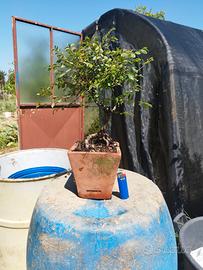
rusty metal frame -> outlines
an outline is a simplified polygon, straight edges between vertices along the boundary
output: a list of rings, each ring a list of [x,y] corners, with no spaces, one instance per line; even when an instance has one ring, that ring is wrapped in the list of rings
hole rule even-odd
[[[54,71],[53,67],[54,61],[54,52],[53,54],[54,43],[53,30],[58,31],[74,35],[80,37],[80,40],[82,40],[82,33],[73,31],[66,29],[48,25],[43,23],[37,22],[30,20],[14,16],[12,16],[12,23],[13,43],[14,64],[15,76],[15,84],[16,90],[17,106],[18,108],[23,107],[31,107],[36,106],[36,103],[29,103],[21,104],[20,101],[20,87],[19,78],[18,59],[17,38],[17,32],[16,23],[17,21],[22,22],[33,25],[49,29],[50,43],[50,87],[52,95],[53,97],[54,93]],[[51,106],[51,103],[42,103],[43,106]],[[60,105],[65,106],[65,103]]]
[[[17,21],[49,29],[50,49],[50,86],[52,95],[54,95],[54,71],[53,67],[54,61],[54,54],[53,50],[54,44],[53,30],[66,33],[81,37],[80,38],[80,41],[82,41],[83,37],[82,33],[78,32],[75,32],[70,30],[49,25],[14,16],[12,16],[12,23],[13,45],[14,65],[16,96],[16,103],[18,110],[18,120],[19,134],[21,134],[21,119],[20,115],[23,111],[24,110],[28,109],[30,110],[34,108],[36,109],[36,103],[21,103],[20,100],[20,87],[19,72],[18,59],[17,36],[17,27],[16,23]],[[80,108],[80,120],[81,124],[80,129],[80,134],[81,140],[84,136],[84,108]],[[41,109],[42,108],[51,108],[51,102],[49,103],[42,103]],[[61,103],[56,105],[57,108],[69,107],[67,103]],[[21,150],[23,147],[22,142],[19,135],[19,140]],[[71,107],[79,107],[81,106],[76,104],[76,105]]]

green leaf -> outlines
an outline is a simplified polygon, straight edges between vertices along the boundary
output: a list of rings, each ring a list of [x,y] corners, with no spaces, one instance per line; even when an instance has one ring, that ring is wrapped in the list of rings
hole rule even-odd
[[[128,76],[128,78],[133,81],[135,78],[134,74],[130,73],[126,75]]]
[[[152,104],[148,102],[141,100],[139,103],[140,106],[146,109],[152,108]]]
[[[55,97],[51,107],[54,107],[59,100],[74,100],[81,96],[82,96],[88,101],[94,101],[98,106],[106,111],[113,112],[118,112],[121,104],[132,102],[136,92],[140,91],[139,79],[142,75],[140,66],[144,66],[150,63],[151,59],[143,58],[148,52],[147,48],[142,48],[139,50],[130,50],[121,48],[117,46],[111,46],[117,41],[117,37],[113,34],[115,29],[112,29],[101,38],[97,34],[91,38],[87,36],[81,43],[69,45],[64,49],[55,48],[56,61],[54,65],[55,79],[55,84],[58,89],[64,93],[64,97]],[[124,84],[126,85],[124,94],[118,94],[118,88]],[[50,96],[50,88],[49,91]]]

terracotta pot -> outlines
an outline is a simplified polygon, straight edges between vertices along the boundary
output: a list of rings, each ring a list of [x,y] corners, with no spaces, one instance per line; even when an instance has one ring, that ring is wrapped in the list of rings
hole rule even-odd
[[[121,152],[119,146],[117,152],[118,153],[102,152],[84,152],[72,151],[75,149],[75,145],[68,151],[68,155],[73,172],[76,183],[78,194],[79,197],[91,199],[110,199],[112,195],[112,191],[113,187],[117,174],[117,170],[120,162],[121,156]]]

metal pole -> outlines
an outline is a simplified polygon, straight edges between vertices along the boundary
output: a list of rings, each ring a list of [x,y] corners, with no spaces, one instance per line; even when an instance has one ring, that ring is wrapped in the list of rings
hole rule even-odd
[[[81,36],[81,33],[80,32],[72,31],[71,30],[57,27],[48,25],[43,23],[37,22],[30,20],[18,17],[14,17],[16,21],[19,21],[34,25],[42,27],[48,28],[59,31],[69,33],[75,35]]]
[[[53,48],[54,50],[53,39],[53,30],[54,29],[50,28],[50,88],[52,96],[53,98],[54,94],[54,71],[53,67],[54,61],[54,53]]]
[[[18,62],[18,56],[17,43],[17,39],[16,22],[15,17],[12,17],[12,26],[13,42],[13,46],[14,62],[14,66],[15,84],[16,96],[17,114],[18,128],[19,126],[18,133],[18,138],[20,149],[22,148],[21,134],[21,130],[20,113],[20,84],[19,79]]]
[[[15,87],[16,91],[17,105],[19,109],[20,107],[20,95],[19,91],[20,87],[19,84],[19,80],[18,63],[18,58],[17,43],[17,39],[16,22],[15,17],[12,17],[12,25],[13,41],[13,46],[14,62],[15,78]]]

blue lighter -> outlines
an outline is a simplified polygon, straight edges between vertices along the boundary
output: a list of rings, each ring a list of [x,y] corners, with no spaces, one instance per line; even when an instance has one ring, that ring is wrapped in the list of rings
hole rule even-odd
[[[129,197],[128,188],[126,176],[125,172],[121,171],[119,171],[117,175],[118,184],[120,193],[120,198],[123,199],[128,199]]]

